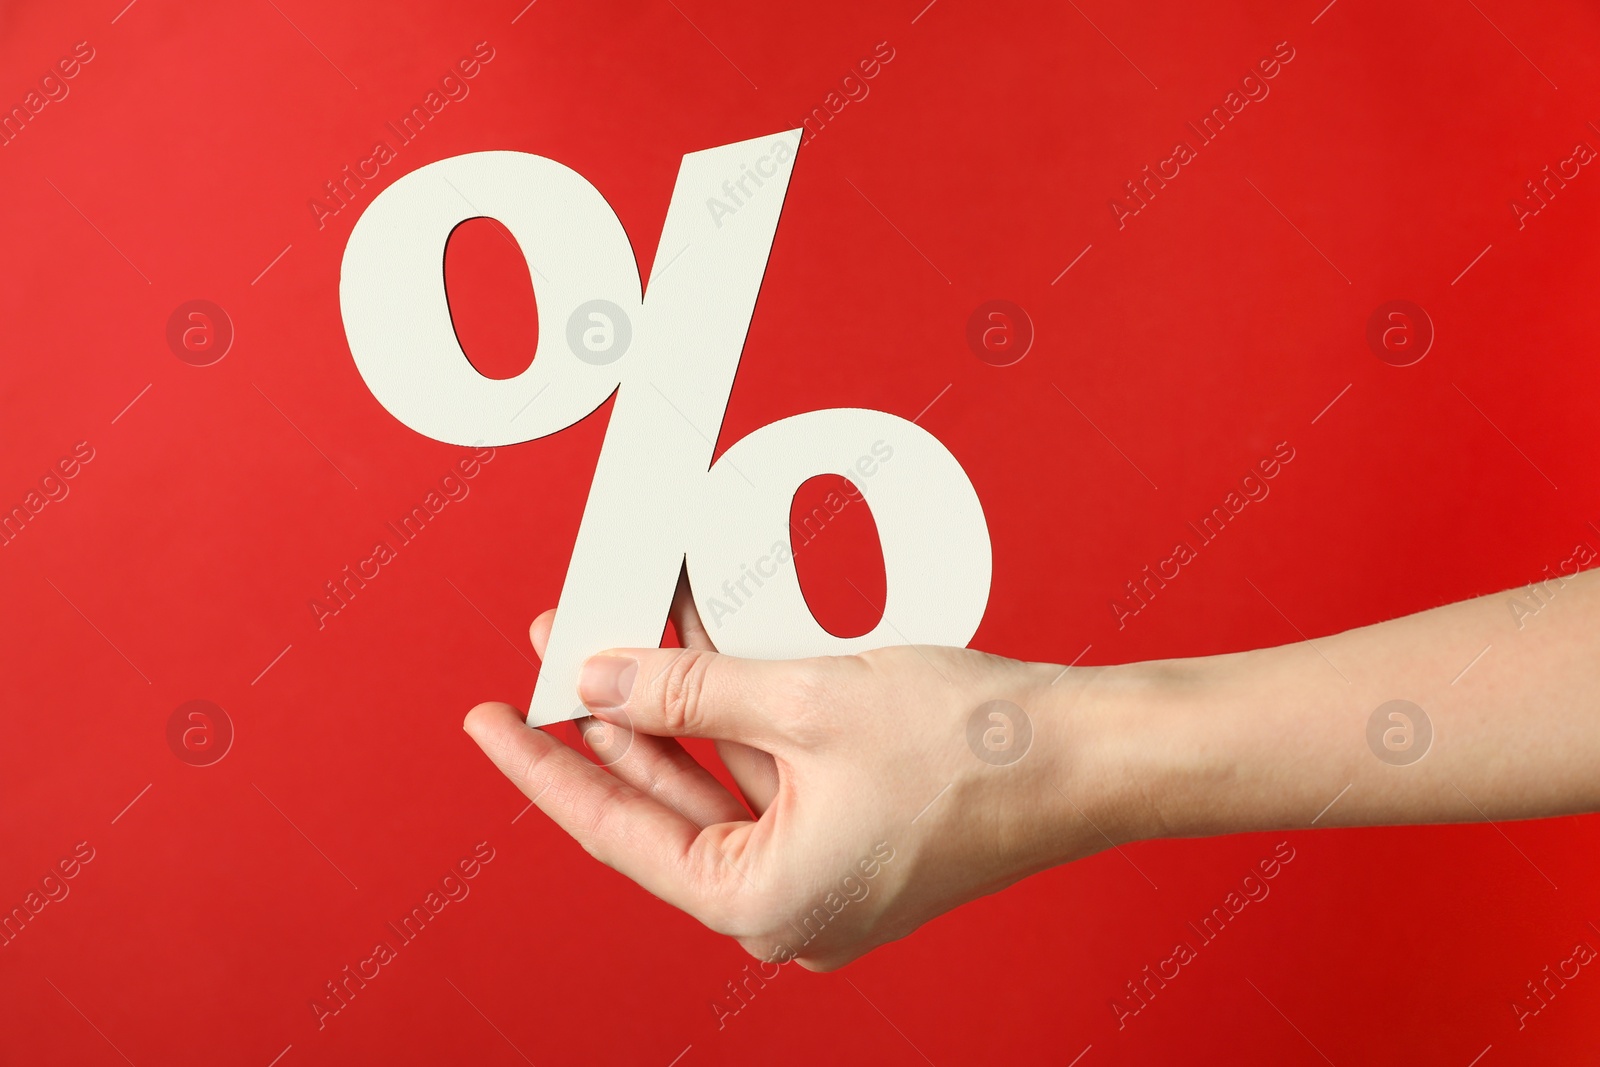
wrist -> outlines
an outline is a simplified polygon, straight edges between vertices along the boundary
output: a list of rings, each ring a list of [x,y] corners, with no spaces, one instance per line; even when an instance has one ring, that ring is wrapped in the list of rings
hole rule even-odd
[[[1367,706],[1343,687],[1319,683],[1327,667],[1315,647],[1303,642],[1241,653],[1130,664],[1106,668],[1096,680],[1083,712],[1105,790],[1105,820],[1128,840],[1207,836],[1303,827],[1340,788],[1360,776],[1364,745],[1359,727],[1350,729],[1350,706]]]
[[[1231,785],[1246,774],[1241,762],[1247,756],[1238,736],[1240,728],[1250,729],[1249,712],[1241,698],[1248,694],[1246,654],[1073,669],[1055,685],[1047,703],[1055,734],[1051,747],[1055,780],[1068,795],[1057,815],[1065,826],[1089,824],[1096,849],[1155,838],[1196,836],[1232,832],[1226,801]]]
[[[1065,669],[1061,665],[994,660],[968,695],[974,710],[999,697],[1023,709],[1031,735],[1024,755],[993,762],[973,768],[970,779],[983,799],[966,810],[987,812],[982,821],[991,829],[990,846],[1004,868],[1005,882],[1115,846],[1154,838],[1203,836],[1292,825],[1299,809],[1293,762],[1285,763],[1281,733],[1291,726],[1293,696],[1284,685],[1300,668],[1265,652]]]
[[[1032,731],[1031,748],[1015,765],[1007,768],[997,803],[1021,821],[1010,835],[1019,846],[1011,852],[1018,877],[1132,841],[1173,835],[1161,790],[1176,774],[1182,746],[1170,746],[1167,735],[1176,720],[1173,710],[1183,691],[1199,684],[1183,661],[1112,666],[1081,666],[1068,669],[1056,663],[1011,663],[1009,698],[1024,709]]]

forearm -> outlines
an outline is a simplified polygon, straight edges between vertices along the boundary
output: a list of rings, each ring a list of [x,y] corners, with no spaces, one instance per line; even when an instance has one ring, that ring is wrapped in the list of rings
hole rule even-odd
[[[1541,586],[1543,605],[1525,590],[1493,595],[1324,638],[1241,654],[1107,668],[1092,675],[1073,696],[1074,736],[1089,737],[1106,820],[1126,838],[1209,835],[1280,828],[1514,819],[1600,811],[1600,571]],[[1399,707],[1406,720],[1383,716],[1369,735],[1373,712],[1392,700],[1411,701],[1423,714]],[[1526,606],[1522,613],[1511,610],[1514,596]]]
[[[579,692],[596,719],[627,741],[618,757],[599,742],[600,767],[497,703],[474,708],[466,727],[524,792],[593,854],[769,961],[781,950],[809,967],[836,967],[943,912],[1044,869],[1136,839],[1336,826],[1516,819],[1600,810],[1600,571],[1526,590],[1492,596],[1308,642],[1232,655],[1070,670],[954,648],[898,647],[798,662],[733,658],[709,650],[696,618],[679,616],[689,649],[611,649],[586,663]],[[671,737],[719,739],[743,796],[737,798]],[[1412,702],[1409,722],[1372,716],[1396,699]],[[554,617],[548,612],[532,628],[535,648],[542,656]],[[692,612],[685,582],[678,601]]]

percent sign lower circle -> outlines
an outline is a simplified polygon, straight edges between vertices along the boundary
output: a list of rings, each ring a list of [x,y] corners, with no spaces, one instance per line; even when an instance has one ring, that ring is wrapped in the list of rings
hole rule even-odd
[[[958,461],[935,436],[899,416],[855,407],[812,411],[764,426],[736,443],[713,465],[712,456],[778,223],[801,132],[792,130],[685,155],[670,202],[646,296],[627,235],[604,197],[582,176],[552,159],[512,151],[477,152],[432,163],[399,179],[370,203],[352,230],[341,267],[341,310],[354,363],[377,400],[402,423],[429,437],[456,444],[503,446],[540,439],[572,426],[616,394],[529,714],[532,726],[581,717],[575,684],[583,659],[608,648],[657,645],[684,560],[702,617],[710,618],[712,590],[739,578],[748,597],[712,630],[719,650],[737,655],[773,658],[846,653],[902,643],[966,645],[988,605],[992,558],[988,529],[976,491]],[[510,379],[488,379],[473,368],[455,337],[441,263],[451,231],[469,218],[488,216],[504,224],[527,256],[541,323],[632,324],[626,351],[602,360],[558,330],[541,331],[530,367]],[[861,456],[894,455],[859,486],[877,522],[888,582],[880,623],[866,635],[842,639],[824,630],[807,608],[794,567],[788,519],[795,492],[811,476],[851,473]],[[706,211],[734,180],[745,195],[736,213]]]

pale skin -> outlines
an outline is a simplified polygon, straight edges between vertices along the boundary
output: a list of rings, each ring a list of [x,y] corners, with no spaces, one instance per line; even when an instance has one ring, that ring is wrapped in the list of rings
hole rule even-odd
[[[853,656],[787,661],[744,660],[716,653],[681,583],[672,614],[684,649],[616,649],[587,661],[579,692],[594,717],[578,724],[607,768],[535,728],[506,703],[484,703],[471,710],[464,727],[515,785],[591,854],[763,960],[796,961],[813,971],[837,968],[952,908],[1047,868],[1136,840],[1294,829],[1538,818],[1600,811],[1600,574],[1598,570],[1468,601],[1310,641],[1232,654],[1098,667],[1021,662],[966,649],[900,646]],[[1432,722],[1433,743],[1421,760],[1401,766],[1376,756],[1366,730],[1374,709],[1395,698],[1415,702]],[[1025,710],[1034,732],[1026,754],[1007,766],[976,758],[966,736],[975,708],[1005,699]],[[680,746],[677,737],[712,737],[743,798],[731,794]],[[869,889],[805,937],[797,925],[848,877]],[[552,610],[533,621],[531,640],[541,657],[555,616]],[[867,881],[859,865],[882,842],[893,852]]]

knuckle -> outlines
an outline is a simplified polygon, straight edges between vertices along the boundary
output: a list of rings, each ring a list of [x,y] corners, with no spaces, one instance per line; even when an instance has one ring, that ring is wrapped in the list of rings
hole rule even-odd
[[[784,710],[784,718],[790,729],[803,740],[818,734],[826,734],[832,711],[845,697],[850,678],[849,662],[853,657],[799,659],[786,665],[784,679],[777,697]]]
[[[770,888],[762,885],[759,873],[747,863],[742,863],[717,843],[714,834],[703,832],[685,858],[683,874],[700,906],[696,910],[696,917],[706,926],[715,932],[741,940],[760,940],[772,937],[783,923],[783,911]]]
[[[739,892],[725,878],[721,860],[703,850],[696,850],[682,870],[683,879],[691,897],[696,903],[692,911],[695,917],[711,931],[728,936],[739,937],[750,933],[742,924],[740,916]]]
[[[669,664],[663,673],[662,684],[662,705],[664,725],[670,734],[691,733],[698,728],[702,720],[700,704],[705,690],[707,677],[715,656],[698,650],[682,650]]]
[[[743,886],[741,890],[723,894],[706,919],[706,925],[717,932],[740,940],[760,941],[771,937],[780,923],[776,911],[762,894]]]
[[[681,771],[668,764],[649,764],[641,760],[638,769],[635,773],[639,775],[636,786],[645,796],[660,799],[664,794],[671,795],[666,788],[681,776]]]
[[[576,814],[574,821],[577,828],[573,835],[591,856],[609,866],[615,867],[614,857],[619,847],[625,845],[628,833],[628,824],[626,808],[627,799],[620,791],[612,790],[592,802]]]
[[[494,760],[511,779],[526,790],[532,789],[539,784],[548,762],[555,754],[555,750],[550,748],[528,752],[519,749],[507,742],[497,753]]]
[[[826,703],[829,687],[826,668],[822,665],[824,661],[806,659],[787,664],[780,698],[789,711],[803,715],[810,715]]]
[[[590,857],[611,867],[606,850],[599,835],[604,823],[604,816],[597,812],[587,814],[583,824],[571,835]]]
[[[593,804],[587,811],[583,812],[580,825],[582,830],[581,839],[586,842],[594,842],[600,839],[611,824],[615,813],[615,804],[608,796]]]

